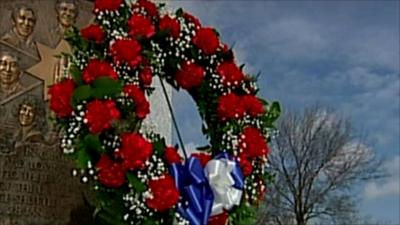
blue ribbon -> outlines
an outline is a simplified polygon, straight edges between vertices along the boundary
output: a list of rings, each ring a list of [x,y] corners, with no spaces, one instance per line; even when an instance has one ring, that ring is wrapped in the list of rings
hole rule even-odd
[[[223,159],[223,158],[231,160],[236,162],[236,164],[234,168],[231,173],[232,176],[235,182],[235,183],[233,186],[238,189],[244,189],[244,176],[242,172],[238,162],[231,156],[227,153],[226,152],[222,152],[215,157],[215,159]]]
[[[187,162],[183,165],[174,163],[170,167],[170,171],[175,180],[175,183],[179,190],[182,198],[179,206],[178,207],[178,212],[185,218],[189,221],[191,225],[207,225],[211,212],[214,199],[213,193],[210,186],[200,162],[196,157],[190,157]]]

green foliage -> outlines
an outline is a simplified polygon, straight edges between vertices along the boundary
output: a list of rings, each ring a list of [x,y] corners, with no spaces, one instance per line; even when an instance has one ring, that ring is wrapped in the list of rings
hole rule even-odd
[[[72,64],[69,71],[73,79],[78,85],[82,85],[83,84],[81,72],[80,70],[76,65]]]
[[[281,113],[281,107],[279,103],[280,102],[273,102],[269,110],[268,115],[268,119],[269,119],[271,123],[276,121],[279,117]]]
[[[94,216],[99,224],[106,225],[126,225],[122,220],[124,212],[124,205],[122,201],[122,195],[121,191],[101,188],[96,194],[97,200],[98,200],[97,205],[96,211],[94,212]]]
[[[134,188],[137,193],[142,193],[146,191],[147,189],[146,185],[142,182],[132,173],[128,172],[127,174],[127,178],[130,185]]]
[[[75,106],[84,101],[88,100],[93,97],[93,89],[88,85],[82,85],[84,86],[80,86],[74,90],[72,100],[72,104]]]
[[[93,89],[93,96],[97,98],[102,98],[106,96],[112,97],[116,97],[120,94],[122,90],[122,86],[120,82],[116,80],[114,80],[108,77],[100,77],[95,80],[92,85]]]
[[[95,152],[101,154],[106,152],[101,143],[98,135],[90,134],[89,134],[84,137],[82,144],[85,149],[90,152]]]
[[[80,147],[77,152],[78,153],[75,153],[76,158],[75,160],[78,167],[78,168],[82,169],[86,169],[90,160],[91,159],[89,154],[84,147]]]
[[[183,9],[182,8],[178,8],[180,9],[177,9],[175,13],[177,17],[182,17],[184,13]]]
[[[229,215],[229,225],[250,225],[255,224],[256,220],[256,217],[257,209],[247,203],[242,203],[242,204],[233,210]]]
[[[164,153],[164,149],[166,145],[165,143],[165,139],[163,138],[162,138],[154,142],[153,143],[153,148],[157,155],[162,158]]]

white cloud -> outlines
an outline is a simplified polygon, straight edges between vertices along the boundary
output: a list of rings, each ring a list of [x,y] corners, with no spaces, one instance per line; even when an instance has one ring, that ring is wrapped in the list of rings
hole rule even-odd
[[[400,195],[400,156],[398,155],[391,160],[386,162],[384,166],[386,170],[390,175],[391,176],[387,179],[381,182],[370,182],[365,186],[364,195],[366,199],[371,200],[385,196],[396,195]]]

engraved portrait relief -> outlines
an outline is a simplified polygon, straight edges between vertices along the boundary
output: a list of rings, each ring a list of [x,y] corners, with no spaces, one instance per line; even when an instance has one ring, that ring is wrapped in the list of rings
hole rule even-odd
[[[79,29],[86,26],[93,20],[92,9],[92,2],[83,0],[0,0],[0,82],[0,225],[85,225],[96,224],[91,220],[93,212],[85,203],[90,202],[87,191],[77,179],[71,176],[72,160],[63,155],[59,147],[58,134],[57,129],[53,127],[49,120],[50,114],[48,110],[47,90],[50,85],[68,75],[69,59],[60,53],[71,51],[68,44],[64,39],[64,32],[75,26]],[[168,109],[161,92],[157,92],[151,97],[152,116],[148,123],[155,126],[155,131],[163,134],[167,139],[171,139],[171,120],[168,116]]]
[[[64,37],[65,32],[72,28],[75,24],[78,16],[78,7],[75,1],[73,0],[57,0],[56,4],[55,5],[55,9],[57,16],[57,24],[53,27],[50,29],[49,42],[50,46],[54,48],[55,48]]]
[[[46,131],[47,125],[46,118],[39,115],[45,115],[45,107],[44,103],[39,101],[41,100],[36,97],[27,95],[23,99],[16,109],[16,113],[15,114],[18,118],[18,122],[19,128],[13,137],[14,149],[16,149],[24,143],[45,143],[44,132]]]
[[[91,18],[91,3],[83,0],[78,1],[68,0],[49,1],[45,0],[1,0],[0,9],[0,76],[0,225],[65,225],[92,224],[91,218],[93,212],[91,208],[84,204],[87,200],[87,191],[77,179],[71,176],[73,161],[62,154],[59,145],[59,134],[49,121],[50,114],[48,110],[47,93],[48,87],[67,73],[69,63],[68,58],[54,57],[68,51],[70,46],[63,40],[64,32],[74,26],[81,27],[87,25]]]
[[[23,86],[21,85],[20,78],[22,74],[22,72],[20,68],[17,56],[12,53],[8,52],[1,52],[0,55],[0,102],[10,96],[17,93],[22,91],[23,90]]]
[[[11,29],[4,34],[1,39],[5,42],[19,49],[36,58],[38,57],[37,50],[35,42],[33,38],[33,33],[36,23],[37,18],[35,13],[33,9],[23,5],[13,9],[11,15],[11,20],[13,25]]]

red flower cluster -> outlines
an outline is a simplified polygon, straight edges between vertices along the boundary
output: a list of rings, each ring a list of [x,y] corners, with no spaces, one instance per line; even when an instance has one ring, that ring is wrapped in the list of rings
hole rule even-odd
[[[120,117],[120,112],[117,108],[114,101],[112,100],[107,100],[103,101],[99,100],[95,100],[87,104],[87,111],[85,117],[86,121],[87,119],[87,124],[91,133],[95,133],[96,134],[101,132],[111,127],[111,123],[115,120],[118,120]]]
[[[178,39],[180,34],[180,26],[179,22],[175,19],[171,18],[169,15],[165,15],[165,16],[161,18],[159,26],[160,30],[165,30],[169,31],[169,32],[173,38]]]
[[[127,133],[122,135],[122,139],[121,150],[119,153],[120,157],[123,159],[123,164],[125,169],[133,170],[137,169],[141,169],[144,167],[144,163],[149,159],[153,152],[153,147],[152,143],[148,141],[141,135],[137,133]]]
[[[147,16],[152,17],[157,16],[158,14],[157,6],[153,3],[147,0],[139,0],[137,1],[138,7],[144,8],[147,13]]]
[[[219,118],[223,121],[237,118],[241,118],[244,116],[245,112],[245,108],[243,103],[241,97],[233,93],[229,93],[229,94],[219,97],[218,102],[218,106],[217,111]]]
[[[50,109],[54,112],[55,112],[57,116],[61,118],[66,117],[68,117],[72,114],[73,110],[71,103],[72,98],[75,87],[75,82],[71,79],[66,79],[61,82],[53,85],[48,91],[48,93],[50,96]]]
[[[111,11],[115,11],[119,9],[119,8],[122,4],[124,0],[96,0],[94,4],[95,13],[97,11],[107,11],[105,10]]]
[[[251,127],[246,127],[243,131],[239,142],[239,146],[243,151],[243,157],[248,157],[249,159],[253,159],[257,157],[266,156],[269,152],[269,150],[265,139],[262,133],[257,128]]]
[[[246,112],[251,116],[255,117],[264,114],[265,110],[263,105],[261,101],[256,98],[258,97],[251,95],[239,96],[233,93],[229,93],[229,94],[222,96],[218,99],[218,106],[217,111],[218,115],[221,120],[228,120],[238,118],[242,118]]]
[[[106,35],[102,28],[99,25],[93,24],[85,28],[81,29],[81,33],[82,37],[88,40],[94,41],[99,44],[103,41]]]
[[[249,176],[253,171],[253,167],[251,161],[243,154],[242,153],[239,157],[239,162],[242,172],[244,176]]]
[[[181,69],[176,73],[175,78],[179,86],[180,86],[185,89],[191,89],[200,86],[204,78],[205,74],[205,70],[200,66],[196,64],[192,63],[188,61],[182,62]]]
[[[195,36],[193,38],[193,42],[195,46],[196,46],[204,52],[204,54],[209,55],[216,53],[217,50],[219,46],[219,40],[217,35],[215,31],[211,28],[200,28],[197,32]]]
[[[152,72],[150,68],[151,67],[146,67],[142,70],[141,71],[139,75],[139,78],[142,84],[146,86],[150,86],[152,82]]]
[[[85,68],[82,73],[82,78],[84,82],[89,83],[93,82],[96,78],[102,77],[104,76],[109,77],[115,80],[118,80],[118,76],[117,74],[109,63],[104,61],[100,61],[99,59],[91,59],[88,64]]]
[[[225,86],[239,86],[241,83],[245,78],[245,77],[242,71],[232,62],[223,62],[218,66],[216,70],[217,72],[220,76],[222,81]]]
[[[186,12],[184,12],[183,17],[189,22],[195,24],[195,29],[199,29],[201,27],[201,23],[200,23],[199,19],[190,14]]]
[[[178,153],[177,151],[178,150],[173,147],[166,147],[164,150],[164,155],[165,161],[166,159],[169,164],[177,163],[181,163],[181,158]]]
[[[128,20],[129,34],[132,38],[142,38],[140,37],[148,38],[152,37],[156,32],[155,27],[152,23],[150,19],[144,16],[140,15],[132,15],[130,19]]]
[[[123,90],[128,96],[129,97],[133,99],[135,103],[135,110],[136,116],[140,119],[144,119],[150,112],[150,105],[145,96],[143,92],[138,86],[131,84],[124,86]]]
[[[212,159],[210,154],[202,153],[193,153],[190,155],[198,159],[200,162],[203,168],[207,165],[208,162]]]
[[[149,181],[149,186],[152,197],[147,199],[146,203],[148,207],[160,212],[166,211],[167,210],[173,207],[178,202],[179,198],[179,192],[176,187],[175,184],[174,180],[171,176],[166,174],[163,178],[153,180]]]
[[[125,182],[125,171],[122,165],[112,161],[107,155],[102,155],[99,161],[97,162],[96,167],[98,171],[97,175],[100,183],[107,187],[112,188],[118,188],[122,186]]]
[[[125,39],[119,39],[121,40],[117,40],[111,45],[110,50],[112,57],[113,55],[114,61],[118,64],[122,62],[123,62],[127,63],[130,67],[134,68],[142,61],[141,50],[141,46],[139,42],[135,40]]]
[[[245,108],[246,111],[250,116],[255,117],[265,114],[265,112],[266,112],[263,104],[256,96],[252,95],[246,95],[242,97],[243,104]]]
[[[223,213],[210,217],[207,225],[226,225],[228,221],[229,214],[228,213],[224,211]]]

